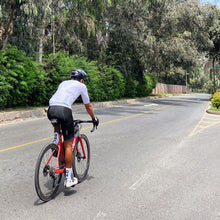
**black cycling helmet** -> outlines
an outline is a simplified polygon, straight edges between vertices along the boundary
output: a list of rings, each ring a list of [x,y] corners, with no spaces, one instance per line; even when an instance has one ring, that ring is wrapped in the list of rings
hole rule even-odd
[[[83,79],[85,82],[86,78],[86,74],[83,70],[79,69],[74,69],[71,73],[71,79],[74,79],[79,81],[79,80]]]

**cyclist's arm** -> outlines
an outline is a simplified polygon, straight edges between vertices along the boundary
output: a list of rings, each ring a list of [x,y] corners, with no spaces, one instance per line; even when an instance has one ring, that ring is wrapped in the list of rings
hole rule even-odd
[[[91,117],[93,119],[95,119],[94,111],[91,103],[86,103],[88,104],[84,104],[86,109],[88,113]]]

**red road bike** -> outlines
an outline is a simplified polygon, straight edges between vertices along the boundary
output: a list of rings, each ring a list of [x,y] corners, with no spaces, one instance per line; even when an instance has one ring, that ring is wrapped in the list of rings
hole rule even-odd
[[[55,143],[51,143],[43,148],[39,154],[35,169],[35,188],[38,195],[40,199],[44,201],[48,201],[52,199],[56,194],[60,185],[63,172],[65,175],[65,153],[63,137],[62,133],[61,126],[57,119],[52,119],[51,122],[53,126],[59,126],[59,143],[56,145]],[[73,158],[72,167],[74,176],[78,178],[79,183],[83,181],[86,177],[88,173],[90,161],[90,146],[88,138],[85,134],[80,134],[81,123],[94,123],[91,121],[74,120],[74,130],[75,134],[72,147],[73,153]],[[97,128],[93,126],[91,133]]]

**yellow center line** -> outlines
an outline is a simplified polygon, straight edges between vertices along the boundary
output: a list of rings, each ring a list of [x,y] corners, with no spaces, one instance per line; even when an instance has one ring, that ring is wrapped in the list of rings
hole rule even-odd
[[[170,107],[172,105],[167,105],[169,106],[165,106],[151,110],[145,111],[141,113],[136,114],[124,117],[109,121],[101,123],[100,125],[103,125],[112,123],[123,120],[132,118],[146,114],[151,113],[155,111],[156,111]]]
[[[50,136],[52,137],[49,137],[41,139],[34,141],[19,145],[7,148],[0,150],[0,152],[2,152],[14,149],[22,147],[36,143],[43,141],[45,141],[50,139],[54,136]]]
[[[163,109],[165,109],[172,106],[173,105],[168,105],[166,106],[160,107],[155,109],[146,111],[136,114],[124,117],[123,117],[113,120],[101,123],[100,122],[100,126],[112,123],[119,121],[128,119],[140,116],[146,114],[147,114]],[[2,149],[1,148],[0,153],[3,152],[15,149],[26,146],[37,143],[44,141],[49,140],[53,138],[53,136],[45,138],[30,142],[19,145],[14,146],[7,148]],[[87,127],[85,127],[80,130],[85,130],[90,129],[93,127],[91,126]]]

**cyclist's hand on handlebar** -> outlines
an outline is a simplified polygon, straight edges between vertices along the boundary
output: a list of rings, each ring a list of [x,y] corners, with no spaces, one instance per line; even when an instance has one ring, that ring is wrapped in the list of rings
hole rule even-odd
[[[93,121],[93,125],[97,130],[97,128],[99,124],[99,120],[96,116],[92,121]]]

